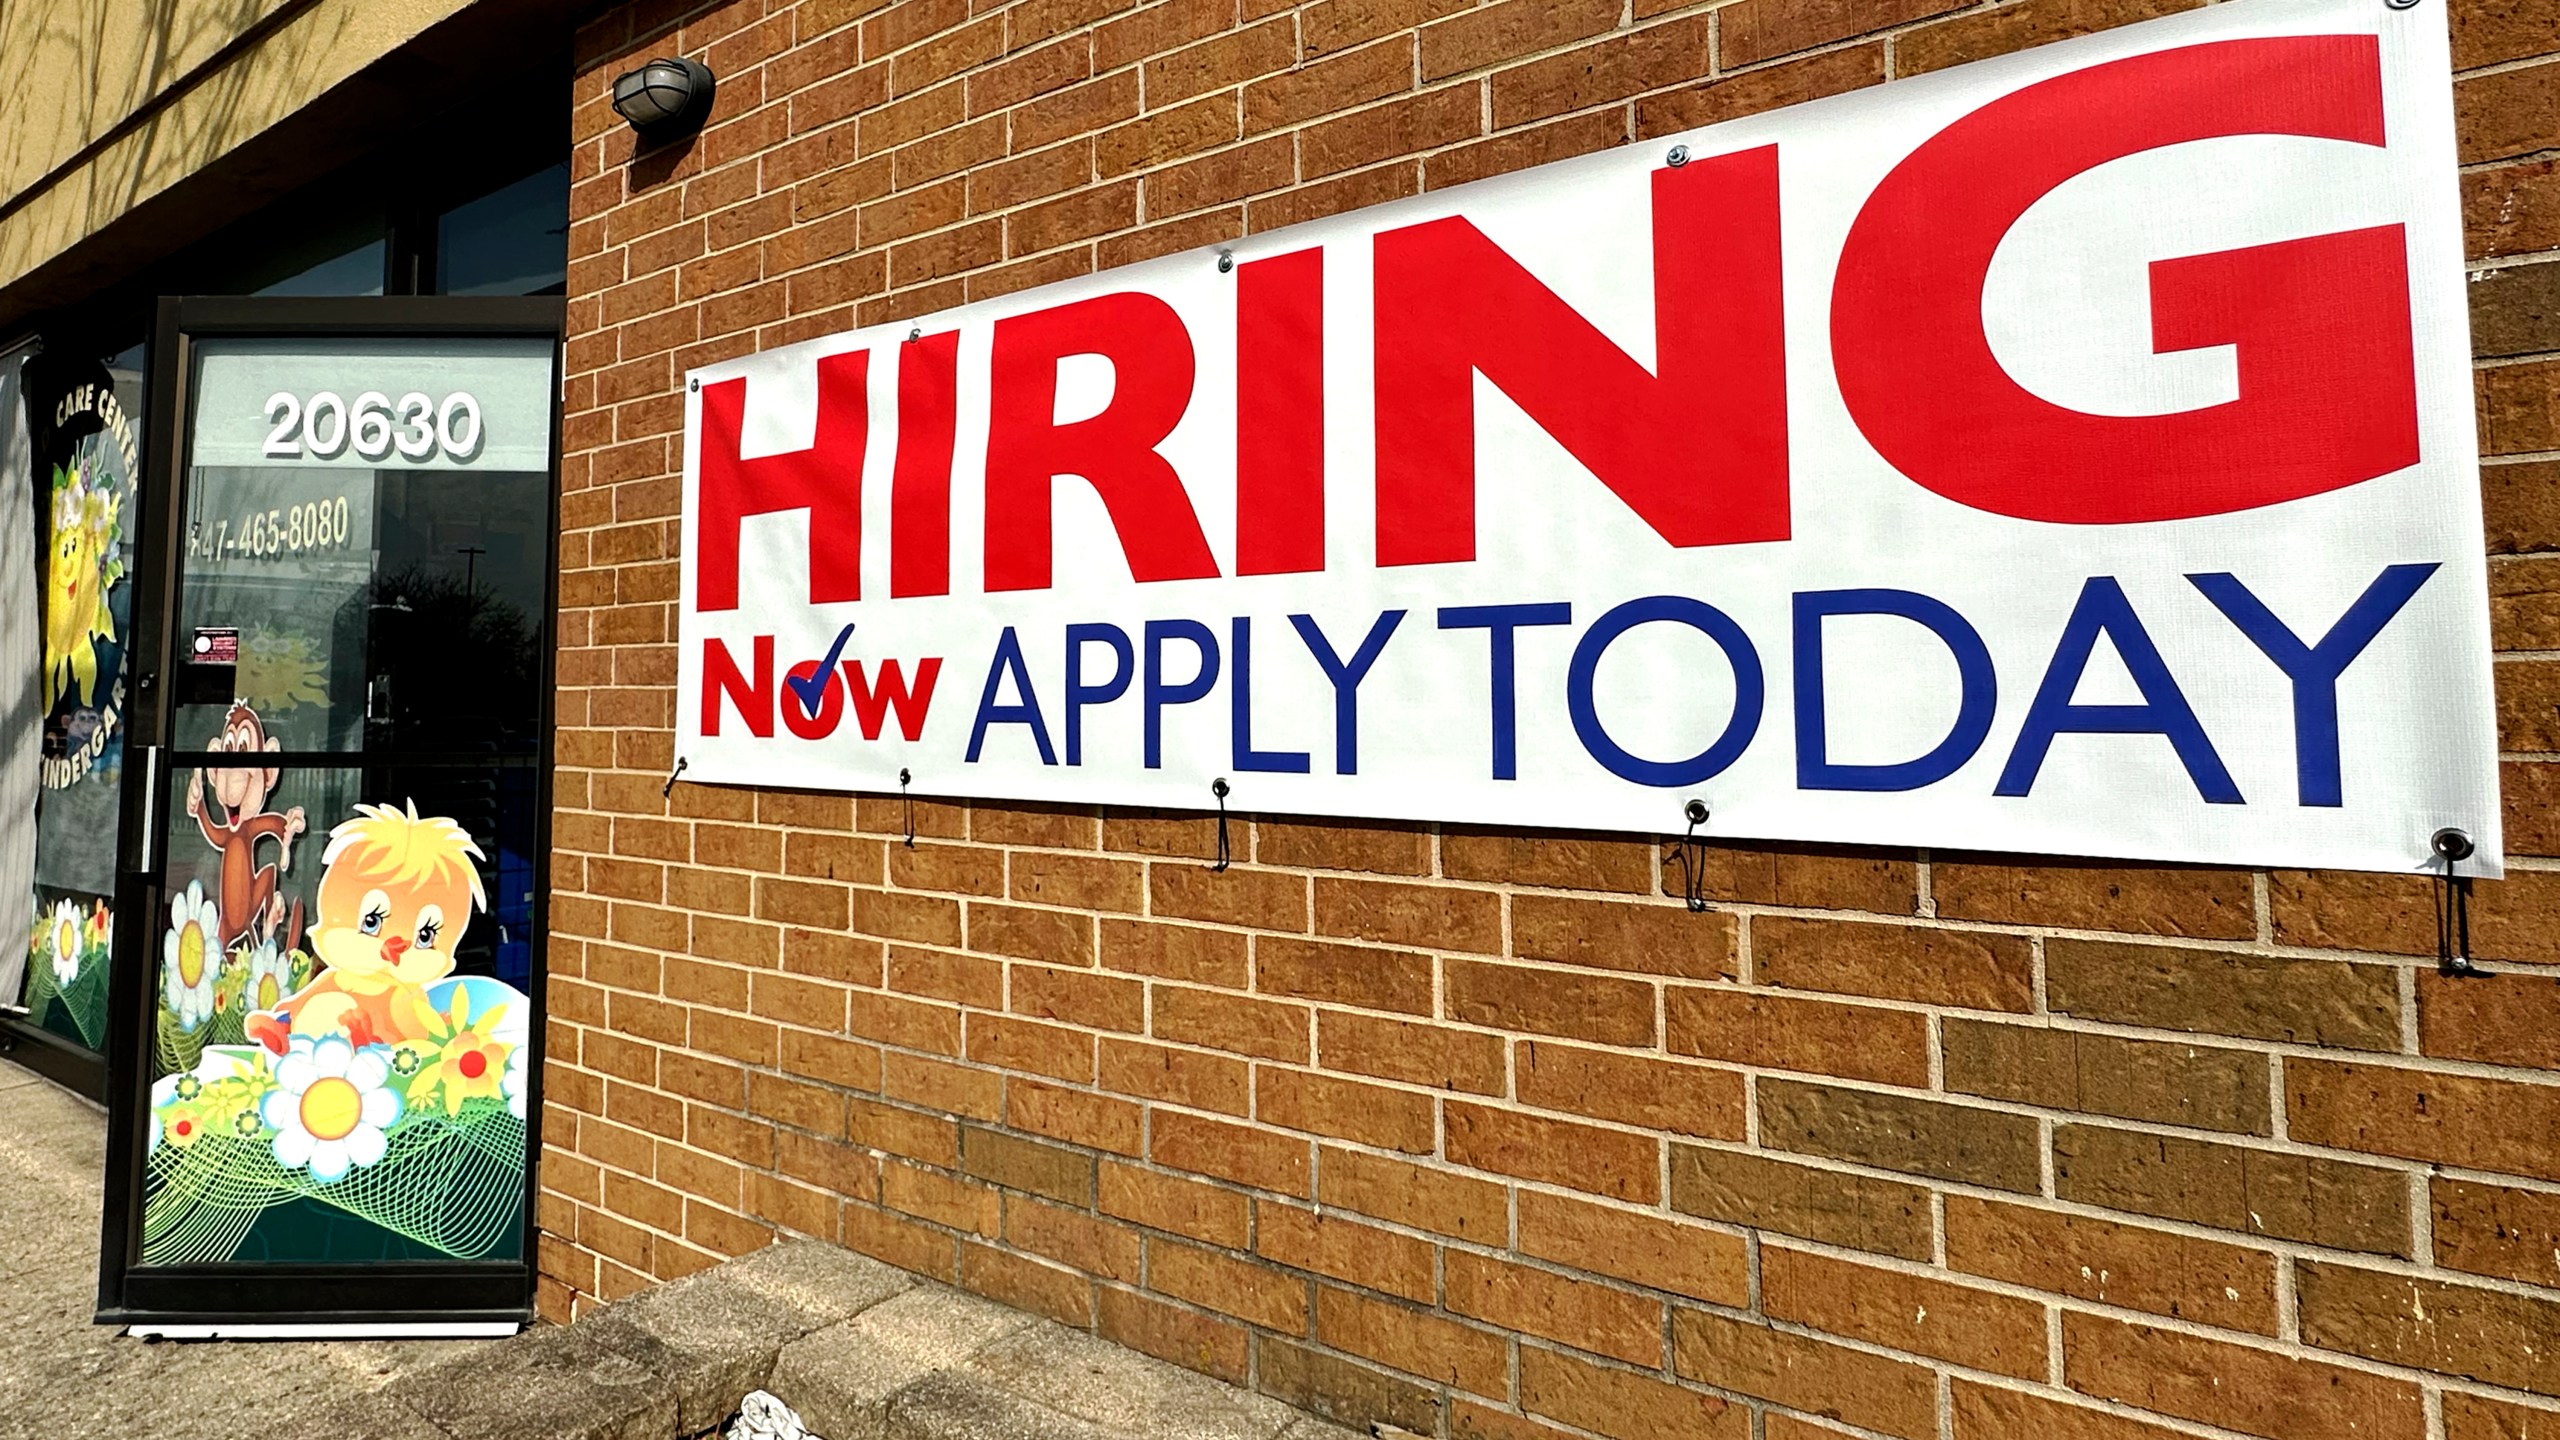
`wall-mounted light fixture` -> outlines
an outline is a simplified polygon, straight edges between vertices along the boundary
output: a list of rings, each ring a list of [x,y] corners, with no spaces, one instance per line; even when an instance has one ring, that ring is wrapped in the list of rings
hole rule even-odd
[[[711,109],[717,87],[713,74],[706,65],[688,58],[659,57],[613,80],[613,109],[635,128],[643,140],[653,143],[679,138],[700,128]]]

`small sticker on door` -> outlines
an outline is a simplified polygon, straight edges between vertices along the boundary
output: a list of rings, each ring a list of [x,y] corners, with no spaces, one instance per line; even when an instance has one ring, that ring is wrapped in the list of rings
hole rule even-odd
[[[200,628],[195,631],[189,654],[189,663],[201,665],[235,665],[239,662],[240,633],[237,628]]]

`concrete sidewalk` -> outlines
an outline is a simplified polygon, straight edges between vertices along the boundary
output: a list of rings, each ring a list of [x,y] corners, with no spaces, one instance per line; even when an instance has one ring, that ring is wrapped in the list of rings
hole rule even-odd
[[[506,1341],[145,1344],[93,1323],[105,1121],[101,1111],[12,1064],[0,1060],[0,1440],[228,1440],[248,1434],[283,1440],[683,1440],[716,1432],[753,1388],[772,1388],[828,1440],[1360,1440],[1356,1434],[1260,1396],[816,1241],[789,1241],[655,1290],[566,1327],[541,1326]]]
[[[146,1440],[215,1440],[270,1432],[486,1342],[145,1344],[94,1323],[106,1119],[103,1112],[10,1062],[0,1060],[0,1440],[90,1440],[110,1436]]]

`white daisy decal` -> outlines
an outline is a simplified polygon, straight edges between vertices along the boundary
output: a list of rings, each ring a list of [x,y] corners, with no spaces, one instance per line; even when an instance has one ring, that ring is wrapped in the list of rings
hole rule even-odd
[[[219,967],[218,911],[203,893],[201,882],[190,882],[184,894],[172,898],[171,929],[164,942],[163,997],[185,1031],[192,1032],[210,1016],[214,1005],[216,974]]]
[[[77,977],[82,955],[82,940],[79,910],[71,901],[58,902],[46,922],[46,949],[58,988],[67,988]]]
[[[243,1009],[255,1012],[272,1011],[290,994],[291,962],[270,939],[257,945],[247,956],[247,978],[242,995]]]
[[[520,1044],[510,1052],[500,1084],[510,1112],[519,1120],[526,1116],[526,1066],[527,1047]]]
[[[368,1167],[384,1158],[387,1130],[402,1114],[401,1094],[387,1086],[391,1066],[382,1046],[355,1049],[341,1036],[331,1035],[315,1043],[307,1037],[293,1037],[288,1054],[276,1067],[277,1087],[263,1098],[260,1116],[276,1133],[272,1151],[278,1164],[288,1169],[305,1169],[321,1184],[335,1183],[353,1167]]]

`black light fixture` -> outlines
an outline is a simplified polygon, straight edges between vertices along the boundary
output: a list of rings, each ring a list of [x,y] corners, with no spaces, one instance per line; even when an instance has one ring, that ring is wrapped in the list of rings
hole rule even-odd
[[[717,84],[708,66],[688,58],[660,57],[614,79],[612,106],[648,142],[656,143],[677,138],[699,129],[711,109]]]

